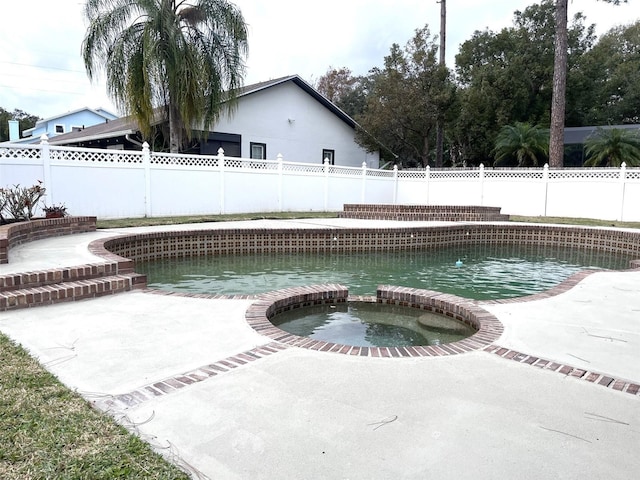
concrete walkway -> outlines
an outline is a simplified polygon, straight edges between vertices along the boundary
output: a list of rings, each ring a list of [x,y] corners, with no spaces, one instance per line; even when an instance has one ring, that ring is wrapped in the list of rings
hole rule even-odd
[[[0,330],[25,347],[62,381],[117,418],[198,479],[415,479],[436,478],[473,479],[515,478],[520,479],[626,479],[636,477],[640,463],[640,396],[627,390],[640,382],[640,272],[603,272],[590,275],[571,290],[551,298],[529,302],[485,305],[506,327],[495,347],[601,375],[595,382],[481,350],[456,356],[423,358],[367,358],[313,351],[280,345],[250,329],[243,315],[251,300],[216,300],[138,291],[83,301],[0,313]],[[10,264],[0,266],[0,274],[98,262],[86,249],[92,240],[132,230],[122,229],[37,241],[11,250]],[[332,218],[327,220],[237,222],[234,227],[342,228],[357,223]],[[600,378],[620,379],[624,392],[602,386]],[[403,226],[397,222],[357,222],[358,226]],[[229,224],[189,225],[193,228],[225,228]]]

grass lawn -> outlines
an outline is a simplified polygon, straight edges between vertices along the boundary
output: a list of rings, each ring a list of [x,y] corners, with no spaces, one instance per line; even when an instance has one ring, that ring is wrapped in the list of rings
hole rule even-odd
[[[338,212],[276,212],[272,213],[257,213],[199,216],[133,218],[109,220],[98,220],[97,228],[115,228],[194,223],[253,220],[266,219],[293,219],[316,218],[337,218]],[[640,222],[624,222],[579,218],[551,217],[532,217],[511,215],[511,221],[518,222],[563,224],[589,226],[595,226],[631,228],[640,228]]]
[[[153,451],[149,445],[116,423],[111,417],[94,409],[78,394],[65,387],[22,348],[12,342],[4,335],[0,334],[0,433],[0,476],[1,480],[26,479],[144,479],[189,479],[187,475]]]
[[[115,228],[166,225],[194,223],[215,222],[240,221],[268,219],[296,219],[319,218],[337,218],[337,212],[275,212],[273,213],[259,213],[212,215],[190,216],[166,217],[154,217],[134,218],[107,220],[98,220],[97,225],[98,228]]]
[[[26,479],[92,479],[189,479],[187,475],[153,451],[149,445],[116,423],[111,417],[94,409],[78,394],[65,387],[22,348],[0,333],[0,476],[1,480]],[[98,222],[98,228],[104,228],[260,219],[311,218],[336,218],[338,213],[270,213],[256,214],[102,220]],[[512,221],[527,222],[640,228],[640,223],[618,222],[581,219],[512,216]]]

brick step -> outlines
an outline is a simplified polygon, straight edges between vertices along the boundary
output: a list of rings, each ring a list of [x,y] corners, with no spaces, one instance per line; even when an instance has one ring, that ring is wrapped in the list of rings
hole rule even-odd
[[[343,212],[338,212],[338,218],[377,220],[435,221],[509,221],[509,215],[501,214],[501,207],[475,206],[427,205],[406,205],[354,204],[343,204]]]
[[[484,213],[472,214],[468,213],[436,213],[416,212],[412,213],[406,212],[382,212],[360,211],[349,211],[347,212],[338,212],[338,218],[362,219],[371,220],[396,220],[419,221],[509,221],[510,217],[504,214]]]
[[[0,275],[0,292],[12,291],[18,289],[34,288],[58,284],[64,282],[86,280],[115,275],[128,273],[132,273],[132,268],[125,268],[116,261],[97,264],[87,264],[78,266],[70,267],[57,268],[46,270]]]
[[[0,311],[4,311],[22,308],[47,305],[63,302],[94,298],[146,287],[146,276],[134,273],[123,274],[49,284],[37,287],[16,289],[9,291],[0,292]]]

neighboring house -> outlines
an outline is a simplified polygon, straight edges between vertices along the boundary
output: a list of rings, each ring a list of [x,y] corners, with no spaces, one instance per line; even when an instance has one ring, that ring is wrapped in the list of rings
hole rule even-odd
[[[636,131],[640,135],[640,124],[626,124],[622,125],[593,126],[577,127],[564,127],[565,160],[564,166],[570,167],[573,166],[582,166],[585,160],[585,149],[584,145],[587,138],[595,133],[599,129],[626,129]]]
[[[11,143],[39,143],[41,135],[46,134],[50,139],[56,136],[71,132],[78,131],[88,127],[109,122],[118,118],[117,116],[101,108],[91,109],[86,107],[81,109],[76,110],[37,121],[35,126],[22,132],[22,138],[9,138]],[[15,131],[12,135],[15,137]]]
[[[285,161],[308,163],[322,163],[326,157],[334,165],[361,167],[364,161],[370,168],[379,168],[379,153],[366,151],[355,142],[356,122],[297,75],[293,75],[243,87],[239,94],[236,108],[230,115],[225,112],[211,130],[202,136],[194,136],[195,143],[187,152],[215,155],[222,146],[227,156],[262,159],[275,159],[278,154],[282,154]],[[115,121],[59,136],[49,142],[54,145],[67,145],[102,148],[140,149],[142,140],[135,122],[131,119],[122,118]]]

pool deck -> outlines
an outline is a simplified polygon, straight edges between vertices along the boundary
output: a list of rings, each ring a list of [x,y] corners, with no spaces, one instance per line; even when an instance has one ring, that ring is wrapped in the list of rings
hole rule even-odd
[[[93,299],[0,313],[0,330],[24,347],[63,382],[108,412],[198,479],[479,479],[634,478],[640,466],[640,271],[592,273],[566,292],[539,300],[481,305],[504,324],[504,334],[488,348],[452,356],[404,358],[375,358],[329,353],[287,346],[256,333],[245,321],[245,312],[253,300],[186,297],[141,290]],[[90,241],[129,232],[230,227],[229,222],[197,225],[107,230],[37,241],[11,249],[9,264],[0,265],[0,274],[101,262],[88,251]],[[402,227],[410,222],[316,219],[233,222],[233,228],[291,228]]]

